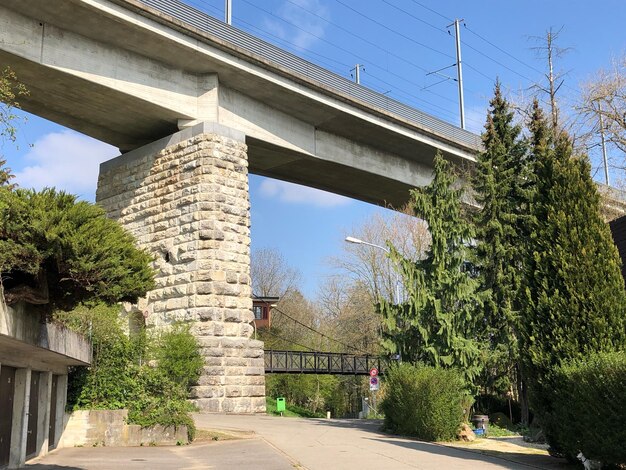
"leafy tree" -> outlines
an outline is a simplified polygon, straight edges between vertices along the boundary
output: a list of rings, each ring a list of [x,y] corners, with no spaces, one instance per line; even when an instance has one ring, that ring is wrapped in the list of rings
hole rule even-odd
[[[26,88],[18,82],[14,73],[11,69],[7,68],[0,72],[0,142],[7,140],[14,143],[16,139],[16,131],[15,122],[18,117],[15,112],[15,109],[19,109],[18,97],[28,94]],[[0,187],[7,187],[11,190],[14,186],[9,183],[13,177],[9,168],[6,168],[6,160],[0,156]]]
[[[403,279],[406,301],[398,305],[381,298],[379,308],[383,316],[384,332],[383,346],[390,351],[399,353],[404,361],[420,362],[437,367],[458,367],[462,369],[469,385],[479,372],[479,349],[477,341],[477,332],[480,326],[479,315],[480,296],[476,293],[478,282],[467,268],[470,257],[469,246],[474,234],[471,226],[461,215],[461,190],[453,188],[455,181],[448,164],[438,152],[434,161],[434,179],[428,186],[411,191],[414,214],[428,224],[432,240],[425,259],[416,261],[406,259],[390,244],[390,257],[398,266]]]
[[[530,241],[533,252],[528,261],[526,296],[526,308],[522,310],[521,333],[521,356],[531,380],[531,396],[534,409],[539,413],[548,439],[551,435],[550,419],[559,419],[552,415],[552,405],[549,399],[554,369],[564,361],[581,359],[590,353],[620,350],[626,343],[625,289],[620,270],[620,260],[608,227],[600,215],[600,199],[590,175],[590,167],[586,158],[573,156],[571,142],[565,132],[555,133],[550,131],[539,105],[535,101],[531,126],[531,150],[536,160],[536,191],[531,207],[533,218],[533,230]]]
[[[52,189],[45,189],[39,192],[20,189],[13,191],[0,187],[0,277],[6,299],[9,304],[22,300],[35,304],[46,304],[50,311],[56,308],[69,309],[86,300],[98,300],[108,303],[123,301],[135,301],[153,287],[153,272],[149,265],[151,260],[149,254],[135,248],[134,239],[115,222],[107,218],[103,210],[97,206],[83,201],[77,201],[75,196]]]
[[[527,153],[527,146],[521,137],[521,127],[514,124],[514,115],[507,101],[502,95],[499,81],[496,85],[482,138],[484,149],[478,156],[472,183],[476,200],[480,207],[475,217],[477,252],[477,264],[480,274],[481,288],[484,292],[484,312],[486,328],[486,340],[490,346],[486,358],[487,367],[481,383],[493,392],[504,394],[511,389],[513,381],[520,382],[518,371],[518,321],[524,274],[522,267],[524,262],[528,204],[534,187],[532,183],[532,162]],[[516,388],[522,405],[526,404],[523,383],[518,383]],[[527,422],[527,406],[523,406],[526,412],[522,419]]]

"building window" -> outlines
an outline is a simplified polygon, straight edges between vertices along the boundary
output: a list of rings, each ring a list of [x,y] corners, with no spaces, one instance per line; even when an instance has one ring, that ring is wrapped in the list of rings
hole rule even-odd
[[[261,306],[254,306],[253,308],[254,316],[255,320],[262,320],[263,318],[263,307]]]

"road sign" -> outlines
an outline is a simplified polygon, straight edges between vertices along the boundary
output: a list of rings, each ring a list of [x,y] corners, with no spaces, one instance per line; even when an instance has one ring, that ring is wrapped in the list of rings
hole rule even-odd
[[[374,377],[370,377],[370,391],[375,391],[379,390],[379,381],[378,377],[372,376]]]
[[[371,377],[375,377],[378,376],[378,372],[377,368],[374,367],[370,369],[369,373]]]

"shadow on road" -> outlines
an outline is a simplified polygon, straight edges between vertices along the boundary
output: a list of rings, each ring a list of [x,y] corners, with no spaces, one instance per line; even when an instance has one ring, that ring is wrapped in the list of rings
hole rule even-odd
[[[40,464],[34,463],[36,464],[26,464],[23,468],[30,470],[84,470],[84,468],[80,467],[71,466],[53,465]]]
[[[409,449],[447,457],[459,458],[465,460],[474,460],[478,462],[494,462],[494,459],[499,459],[521,466],[555,470],[566,470],[579,468],[575,465],[570,464],[564,459],[558,459],[551,456],[518,452],[489,450],[466,448],[417,440],[413,438],[393,435],[384,433],[381,429],[383,424],[383,420],[326,420],[321,419],[313,421],[318,425],[333,427],[356,429],[377,435],[365,439],[395,445]]]

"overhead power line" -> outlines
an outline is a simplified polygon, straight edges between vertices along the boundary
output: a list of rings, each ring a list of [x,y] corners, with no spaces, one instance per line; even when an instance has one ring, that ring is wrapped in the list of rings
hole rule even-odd
[[[416,4],[425,9],[441,17],[447,21],[450,22],[454,21],[453,19],[431,8],[416,0],[410,0],[415,4]]]
[[[387,30],[411,42],[438,54],[442,55],[448,58],[453,58],[453,56],[418,41],[404,34],[365,14],[349,5],[341,0],[335,0],[346,8]],[[424,71],[428,71],[424,69]]]
[[[387,0],[380,0],[384,3],[412,18],[447,36],[446,30],[433,24],[428,22],[414,14],[398,6],[393,4]]]
[[[373,79],[385,85],[385,93],[392,92],[406,97],[403,102],[415,100],[420,102],[412,105],[421,108],[431,108],[431,112],[438,116],[445,115],[445,119],[452,121],[457,115],[449,109],[426,99],[408,90],[386,80],[371,71],[376,69],[401,81],[411,86],[411,89],[419,90],[423,88],[423,83],[419,83],[370,61],[366,58],[312,33],[273,13],[246,0],[240,0],[255,8],[260,10],[326,43],[353,58],[357,58],[368,64],[368,80]],[[333,72],[343,76],[353,65],[307,49],[276,35],[238,17],[234,15],[233,24],[242,24],[255,34],[272,42],[298,50],[298,55],[306,57],[315,63],[321,64]],[[305,11],[331,24],[347,34],[354,36],[390,55],[426,73],[426,69],[417,64],[391,52],[365,38],[342,27],[305,8],[300,7]],[[216,13],[217,18],[223,18],[223,12],[213,6],[205,0],[183,0],[187,3],[195,6],[200,9],[208,9]],[[432,95],[455,104],[456,101],[443,95],[427,90]],[[385,28],[393,32],[392,29],[373,19],[369,18],[373,22],[381,24]],[[362,16],[368,16],[348,6],[346,7]],[[400,35],[410,41],[417,42],[405,35]],[[284,0],[296,5],[292,0]],[[440,51],[436,51],[441,54],[445,54]]]

